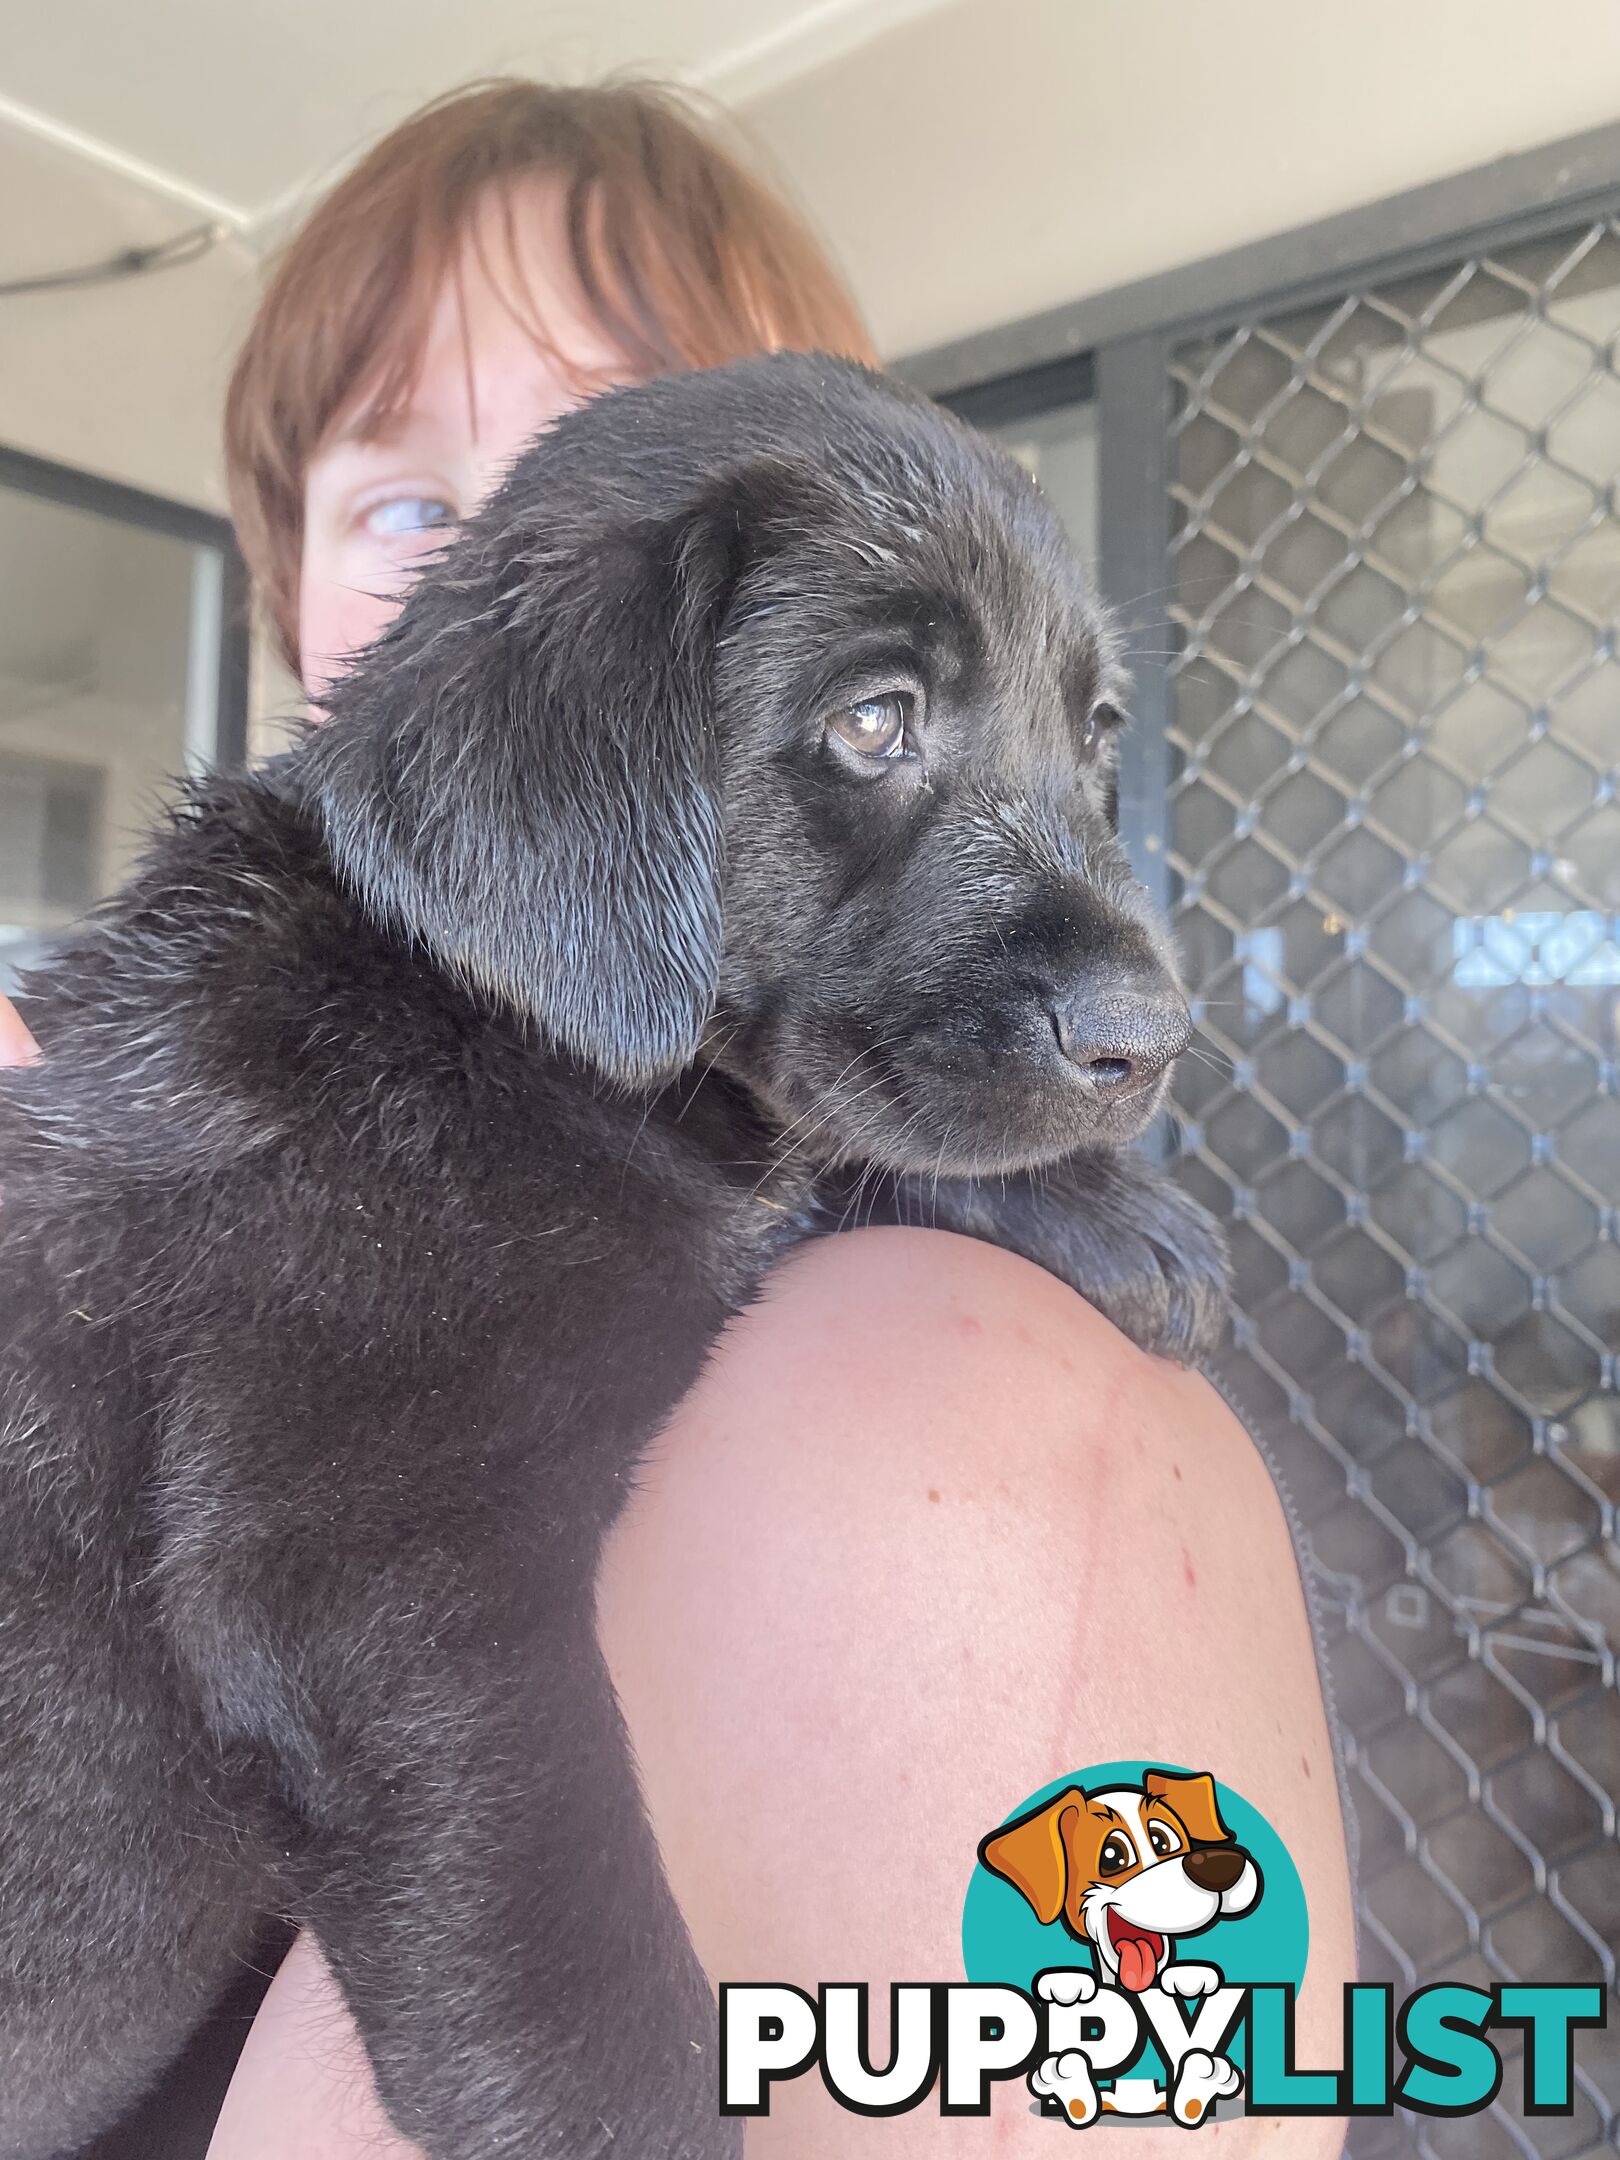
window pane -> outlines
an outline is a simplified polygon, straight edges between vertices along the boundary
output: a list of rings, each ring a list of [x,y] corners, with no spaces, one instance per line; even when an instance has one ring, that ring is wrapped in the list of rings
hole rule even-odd
[[[1034,476],[1064,522],[1085,563],[1094,564],[1097,556],[1097,443],[1095,406],[1088,401],[1059,406],[1012,422],[994,425],[986,430]]]
[[[0,486],[0,990],[62,929],[124,878],[175,777],[214,755],[223,567],[217,551]]]

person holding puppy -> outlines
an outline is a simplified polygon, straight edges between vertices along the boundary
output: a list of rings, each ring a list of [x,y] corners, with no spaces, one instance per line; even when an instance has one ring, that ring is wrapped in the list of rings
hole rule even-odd
[[[821,1980],[950,1977],[960,1969],[960,1906],[980,1834],[1030,1790],[1084,1762],[1135,1754],[1209,1762],[1264,1809],[1296,1857],[1311,1905],[1312,1964],[1300,2004],[1300,2059],[1333,2061],[1352,1954],[1342,1824],[1308,1621],[1284,1518],[1261,1458],[1206,1381],[1144,1355],[1052,1276],[985,1244],[922,1230],[864,1229],[810,1246],[788,1261],[684,1401],[616,1531],[598,1589],[599,1636],[623,1704],[667,1873],[712,1980],[770,1975],[812,1990]],[[599,388],[786,345],[871,357],[857,311],[798,222],[667,93],[631,86],[569,91],[509,82],[459,93],[397,129],[327,199],[282,258],[238,366],[227,414],[233,509],[279,643],[314,701],[389,618],[416,561],[479,502],[527,437]],[[341,1999],[307,1937],[289,1955],[256,2022],[211,2149],[215,2159],[408,2151],[384,2120]],[[748,2139],[756,2156],[981,2151],[983,2127],[923,2110],[886,2122],[840,2115],[808,2079],[782,2087]],[[1230,2151],[1335,2152],[1336,2123],[1232,2124]],[[1026,2095],[999,2100],[1001,2145],[1028,2140]]]

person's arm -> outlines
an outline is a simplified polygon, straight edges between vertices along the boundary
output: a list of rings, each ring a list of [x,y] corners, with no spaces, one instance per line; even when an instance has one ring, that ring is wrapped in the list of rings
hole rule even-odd
[[[30,1033],[8,999],[0,996],[0,1066],[18,1065],[32,1062],[38,1057],[37,1048]]]
[[[1207,1381],[1143,1356],[1077,1296],[1024,1261],[956,1236],[880,1229],[809,1245],[782,1268],[680,1409],[612,1541],[600,1586],[600,1636],[618,1684],[673,1887],[713,1980],[869,1981],[879,2017],[889,1981],[961,1977],[961,1910],[978,1839],[1038,1787],[1096,1761],[1133,1757],[1207,1766],[1266,1814],[1297,1862],[1310,1906],[1311,1960],[1300,2000],[1299,2059],[1312,2067],[1338,2063],[1341,1985],[1354,1975],[1344,1833],[1309,1628],[1285,1518],[1259,1454]],[[248,2043],[209,2160],[409,2155],[381,2118],[342,2003],[307,1942],[278,1977]],[[922,2155],[1050,2153],[1055,2126],[1034,2115],[1022,2079],[997,2089],[993,2132],[981,2119],[941,2120],[932,2099],[907,2116],[872,2121],[835,2109],[814,2075],[776,2086],[771,2115],[749,2125],[749,2160],[922,2160]],[[1342,2122],[1233,2119],[1220,2132],[1228,2159],[1324,2160],[1342,2147]],[[1180,2151],[1180,2128],[1119,2132],[1100,2124],[1087,2134],[1127,2160]]]

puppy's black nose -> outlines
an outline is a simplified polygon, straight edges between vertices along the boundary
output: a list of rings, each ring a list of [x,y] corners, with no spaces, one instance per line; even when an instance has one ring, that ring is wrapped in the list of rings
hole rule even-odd
[[[1092,979],[1071,988],[1054,1006],[1054,1020],[1060,1048],[1080,1076],[1101,1094],[1122,1093],[1152,1081],[1187,1048],[1193,1028],[1185,999],[1170,983],[1145,985],[1126,980],[1100,984]]]

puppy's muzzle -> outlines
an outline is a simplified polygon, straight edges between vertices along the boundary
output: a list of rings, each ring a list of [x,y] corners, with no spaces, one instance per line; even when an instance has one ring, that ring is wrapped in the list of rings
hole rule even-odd
[[[1154,1082],[1189,1045],[1193,1026],[1186,1001],[1171,982],[1126,979],[1100,984],[1090,978],[1070,987],[1055,1003],[1053,1015],[1059,1045],[1078,1078],[1101,1100],[1129,1095]]]

